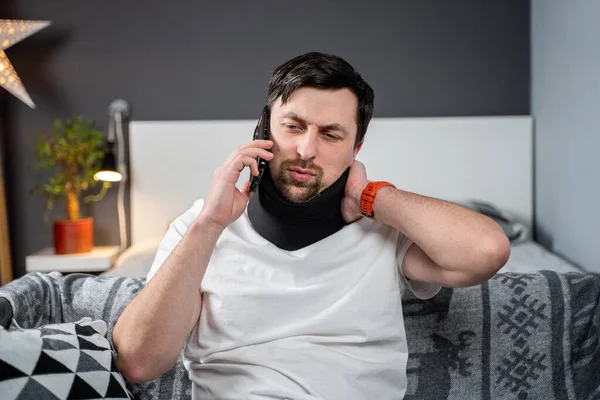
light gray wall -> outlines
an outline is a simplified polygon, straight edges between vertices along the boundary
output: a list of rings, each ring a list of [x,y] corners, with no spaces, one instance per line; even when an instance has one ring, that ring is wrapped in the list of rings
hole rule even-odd
[[[536,227],[539,241],[550,249],[584,268],[600,272],[599,232],[600,226],[600,104],[600,0],[533,0],[531,5],[532,67],[532,113],[536,120]]]
[[[6,18],[41,19],[53,21],[51,27],[6,51],[38,107],[33,110],[0,92],[0,102],[8,102],[8,108],[0,117],[8,120],[3,140],[6,151],[8,204],[13,255],[17,277],[23,273],[25,256],[51,244],[51,228],[43,221],[44,198],[28,196],[28,191],[37,179],[30,166],[33,160],[29,141],[50,127],[54,118],[80,113],[97,121],[98,128],[106,125],[108,103],[115,97],[124,97],[132,103],[134,118],[138,120],[256,118],[263,104],[268,75],[277,65],[298,54],[309,51],[323,51],[338,54],[356,66],[375,89],[375,117],[495,115],[529,115],[530,62],[529,53],[529,0],[484,1],[478,0],[407,0],[389,1],[339,0],[335,1],[225,0],[216,1],[116,0],[91,1],[79,0],[0,0],[0,15]],[[83,210],[96,218],[96,244],[118,244],[116,190],[112,190],[104,200]],[[172,151],[165,140],[165,151]]]

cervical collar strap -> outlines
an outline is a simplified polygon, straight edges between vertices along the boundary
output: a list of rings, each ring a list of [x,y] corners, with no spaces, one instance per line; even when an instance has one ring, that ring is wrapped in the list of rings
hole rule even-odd
[[[349,172],[348,168],[336,182],[310,201],[303,203],[292,203],[283,198],[277,189],[267,167],[260,182],[258,190],[249,201],[248,210],[248,216],[255,230],[263,237],[281,249],[291,251],[303,248],[319,241],[333,234],[341,229],[346,225],[341,212],[341,205]]]

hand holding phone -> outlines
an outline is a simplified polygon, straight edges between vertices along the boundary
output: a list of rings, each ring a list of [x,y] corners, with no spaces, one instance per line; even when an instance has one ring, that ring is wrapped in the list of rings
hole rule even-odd
[[[254,190],[256,190],[260,179],[266,167],[266,162],[274,157],[271,149],[273,142],[269,140],[253,140],[236,148],[232,154],[215,171],[199,217],[213,226],[224,229],[231,223],[241,216],[245,209],[251,196],[250,187],[254,181]],[[246,168],[250,169],[252,178],[246,182],[241,189],[236,186],[242,172]],[[257,139],[263,138],[266,134],[264,123],[266,115],[263,115],[255,135]]]
[[[253,140],[268,140],[269,132],[270,113],[268,106],[264,106],[263,110],[259,119],[253,135]],[[263,175],[267,165],[267,161],[259,157],[257,159],[258,168],[258,172],[259,172],[257,176],[250,174],[250,186],[249,191],[254,192],[257,190],[259,183]]]

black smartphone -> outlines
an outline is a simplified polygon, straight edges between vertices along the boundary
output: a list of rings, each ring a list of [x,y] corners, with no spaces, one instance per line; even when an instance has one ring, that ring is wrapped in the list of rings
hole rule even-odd
[[[261,114],[254,132],[253,140],[268,140],[269,129],[270,115],[268,106],[265,106]],[[258,176],[250,175],[250,192],[255,192],[262,177],[266,168],[267,161],[257,157],[258,169],[259,173]]]

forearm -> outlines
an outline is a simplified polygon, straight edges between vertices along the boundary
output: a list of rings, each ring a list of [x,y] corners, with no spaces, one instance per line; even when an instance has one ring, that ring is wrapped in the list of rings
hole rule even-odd
[[[191,329],[199,316],[201,302],[200,297],[200,284],[203,278],[214,247],[221,231],[198,219],[188,230],[179,243],[153,277],[123,312],[116,325],[113,334],[114,343],[119,357],[119,368],[125,373],[129,375],[131,380],[143,381],[159,376],[172,366],[180,352]]]
[[[454,271],[461,271],[479,267],[489,270],[497,269],[506,262],[506,249],[510,244],[499,224],[486,216],[450,202],[388,187],[380,190],[373,205],[374,214],[378,221],[391,226],[403,233],[419,246],[436,264],[443,268]]]

